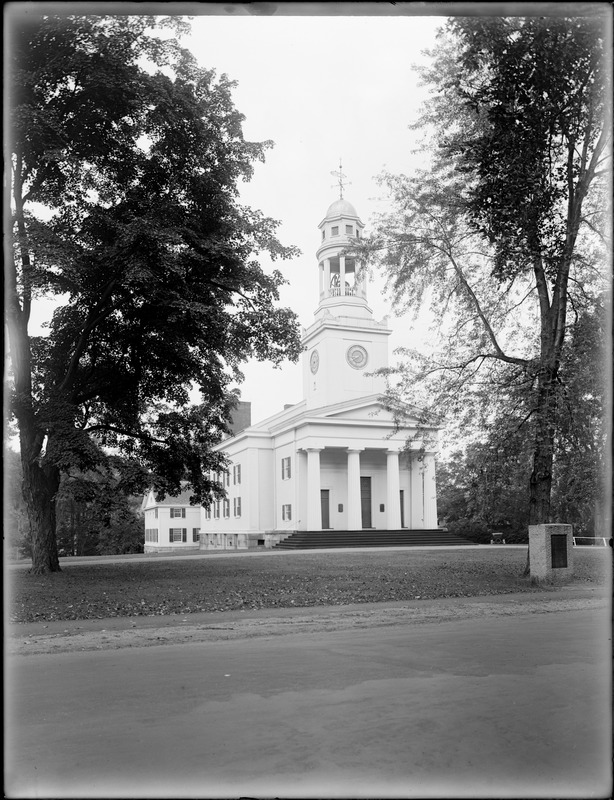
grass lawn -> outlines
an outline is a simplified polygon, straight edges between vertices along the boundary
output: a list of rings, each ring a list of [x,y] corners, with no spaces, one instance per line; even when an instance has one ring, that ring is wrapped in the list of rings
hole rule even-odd
[[[174,614],[261,608],[301,607],[444,597],[464,597],[532,591],[537,592],[550,591],[552,586],[535,586],[521,576],[526,557],[526,549],[502,547],[498,549],[416,550],[377,551],[310,553],[250,557],[216,556],[183,560],[160,561],[144,559],[122,562],[67,566],[62,572],[44,576],[34,576],[24,569],[11,568],[9,575],[10,619],[14,622],[22,622]],[[609,580],[611,557],[610,548],[586,548],[574,550],[574,582],[602,584]]]

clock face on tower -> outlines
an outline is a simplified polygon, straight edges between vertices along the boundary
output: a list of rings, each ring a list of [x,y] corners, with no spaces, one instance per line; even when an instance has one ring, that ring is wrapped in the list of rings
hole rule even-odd
[[[361,369],[366,366],[368,359],[368,355],[366,349],[359,345],[353,345],[348,348],[346,355],[347,362],[352,367],[356,369]]]
[[[310,368],[312,373],[315,374],[319,367],[319,354],[317,350],[314,350],[311,355],[310,360]]]

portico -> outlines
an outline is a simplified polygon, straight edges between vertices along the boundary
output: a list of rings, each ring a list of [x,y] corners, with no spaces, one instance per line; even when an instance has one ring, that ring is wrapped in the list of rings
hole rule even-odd
[[[358,530],[367,529],[398,530],[411,527],[428,528],[436,527],[436,520],[429,512],[429,500],[434,500],[434,453],[419,454],[405,451],[399,446],[393,450],[388,445],[376,447],[371,442],[362,447],[345,447],[321,441],[317,444],[298,448],[297,507],[296,529],[313,531],[326,530]],[[301,493],[299,485],[305,481],[305,490]]]

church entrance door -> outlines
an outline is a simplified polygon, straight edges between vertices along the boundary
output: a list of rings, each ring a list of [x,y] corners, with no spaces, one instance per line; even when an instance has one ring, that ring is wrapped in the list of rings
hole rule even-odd
[[[362,526],[364,528],[372,528],[371,499],[371,477],[360,477],[361,491],[361,504]]]
[[[330,529],[330,520],[329,499],[330,491],[327,489],[323,489],[321,492],[321,509],[322,525],[322,529]]]

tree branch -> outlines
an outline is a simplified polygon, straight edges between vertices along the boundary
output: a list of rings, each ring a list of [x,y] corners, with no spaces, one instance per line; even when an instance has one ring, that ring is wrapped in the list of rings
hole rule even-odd
[[[96,431],[106,431],[129,437],[130,438],[140,439],[151,443],[155,443],[170,446],[170,444],[168,440],[159,439],[148,434],[141,433],[120,428],[110,425],[100,424],[88,427],[82,429],[86,432],[89,433]]]
[[[113,290],[117,284],[117,280],[114,277],[107,285],[104,290],[99,301],[88,313],[85,324],[78,338],[64,377],[58,388],[61,393],[67,390],[75,375],[79,361],[85,350],[90,335],[95,328],[106,318],[112,313],[119,308],[121,304],[112,306],[103,311],[104,305],[112,294]]]

